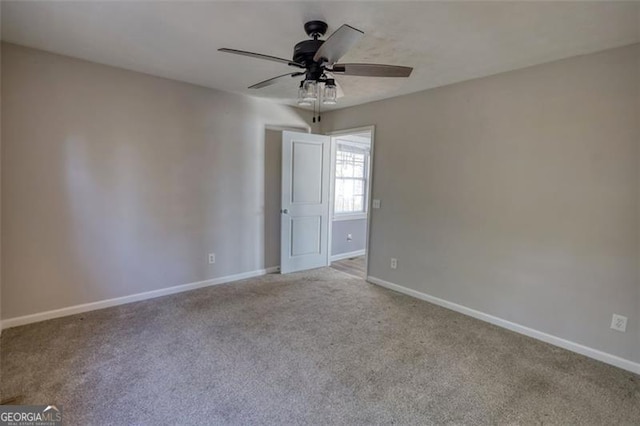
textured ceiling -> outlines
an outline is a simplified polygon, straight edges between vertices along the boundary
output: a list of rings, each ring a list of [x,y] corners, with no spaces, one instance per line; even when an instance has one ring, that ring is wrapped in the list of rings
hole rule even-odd
[[[329,33],[345,22],[365,32],[365,36],[341,62],[374,62],[413,66],[415,71],[409,79],[340,77],[345,95],[335,107],[339,108],[413,92],[563,58],[633,43],[640,41],[640,2],[275,2],[260,1],[248,2],[110,2],[2,1],[2,37],[6,41],[101,63],[223,90],[265,97],[294,104],[298,80],[286,79],[274,86],[259,90],[245,89],[251,84],[289,71],[288,66],[216,52],[219,47],[228,47],[290,58],[295,43],[307,38],[302,26],[306,20],[321,19],[329,23]]]

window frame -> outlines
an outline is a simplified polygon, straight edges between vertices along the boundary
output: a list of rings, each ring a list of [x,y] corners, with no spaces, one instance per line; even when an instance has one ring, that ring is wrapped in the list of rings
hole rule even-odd
[[[364,219],[368,219],[369,199],[370,172],[371,154],[371,144],[364,144],[340,139],[337,135],[335,143],[335,153],[332,166],[334,170],[333,176],[334,180],[332,184],[333,188],[333,198],[332,202],[333,220],[338,221]],[[337,179],[354,180],[364,181],[363,196],[363,210],[355,212],[336,212],[335,207],[336,198],[335,191],[335,183]],[[363,177],[350,177],[338,178],[336,173],[337,167],[338,155],[340,145],[350,146],[363,152],[364,156]]]

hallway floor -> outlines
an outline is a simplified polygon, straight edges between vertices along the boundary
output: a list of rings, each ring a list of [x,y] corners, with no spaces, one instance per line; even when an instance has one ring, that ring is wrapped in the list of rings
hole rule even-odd
[[[351,258],[333,262],[331,263],[331,267],[335,269],[357,277],[364,279],[366,279],[366,256],[358,256],[360,257]]]

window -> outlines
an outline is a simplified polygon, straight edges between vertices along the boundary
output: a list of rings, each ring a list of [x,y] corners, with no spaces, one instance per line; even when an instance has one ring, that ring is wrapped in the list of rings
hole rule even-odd
[[[338,140],[336,146],[335,189],[334,214],[339,215],[349,214],[366,213],[367,209],[367,202],[366,198],[367,190],[367,182],[369,162],[369,146],[365,145]]]

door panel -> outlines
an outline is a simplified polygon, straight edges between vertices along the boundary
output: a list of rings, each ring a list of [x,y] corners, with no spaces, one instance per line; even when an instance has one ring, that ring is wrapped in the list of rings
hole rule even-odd
[[[292,182],[291,203],[296,204],[313,203],[317,204],[322,202],[322,173],[323,161],[322,152],[323,146],[320,144],[306,143],[293,140],[292,144],[293,158],[292,165],[293,171]]]
[[[330,154],[330,139],[326,136],[284,131],[282,139],[282,195],[281,218],[281,273],[287,273],[320,267],[328,265],[328,233]]]
[[[310,217],[291,217],[291,252],[292,256],[296,256],[314,254],[321,254],[321,240],[320,236],[322,231],[321,222],[321,216]]]

